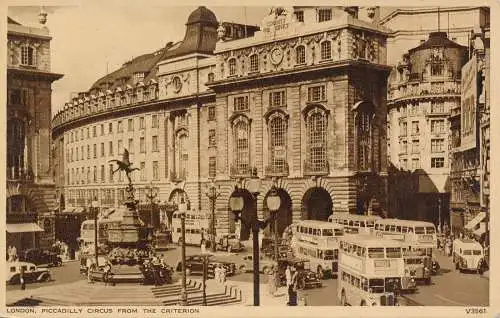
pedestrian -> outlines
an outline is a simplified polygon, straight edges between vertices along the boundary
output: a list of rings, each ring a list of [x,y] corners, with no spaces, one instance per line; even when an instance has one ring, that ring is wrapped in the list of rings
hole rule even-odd
[[[204,254],[206,253],[206,246],[205,239],[202,239],[201,242],[201,253]]]
[[[268,280],[269,294],[273,296],[275,295],[276,291],[276,287],[277,287],[275,279],[275,272],[274,265],[269,272],[268,275]]]
[[[290,306],[296,306],[297,304],[297,285],[298,275],[297,271],[295,267],[292,267],[291,270],[292,274],[292,278],[291,283],[288,288],[289,301],[288,301],[287,305]]]
[[[224,266],[222,265],[221,264],[220,275],[221,284],[224,284],[226,280],[226,270]]]
[[[86,261],[87,273],[87,277],[88,283],[93,283],[91,276],[91,272],[93,271],[95,265],[92,257],[88,257]]]
[[[214,269],[214,279],[218,284],[220,281],[220,268],[218,264],[217,264]]]
[[[285,271],[286,284],[287,288],[291,285],[292,281],[292,276],[291,269],[290,265],[287,265],[287,267]]]
[[[16,261],[18,259],[17,254],[17,250],[15,246],[13,244],[12,249],[13,261]]]
[[[106,287],[109,281],[110,281],[111,271],[111,263],[107,260],[106,260],[104,268],[104,274],[103,279],[105,283],[105,285]]]

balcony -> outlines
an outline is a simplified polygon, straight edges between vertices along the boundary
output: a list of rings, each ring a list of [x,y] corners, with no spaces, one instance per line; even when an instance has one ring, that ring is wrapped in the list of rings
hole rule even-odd
[[[244,178],[252,176],[252,173],[253,167],[240,165],[242,166],[231,165],[230,170],[230,174],[232,178]]]
[[[321,162],[312,164],[309,160],[305,160],[303,164],[303,171],[304,176],[315,176],[328,175],[329,173],[329,165],[328,161]]]
[[[18,212],[14,213],[7,213],[6,220],[7,223],[36,223],[37,221],[37,213],[33,212]]]
[[[284,165],[276,166],[278,165],[270,165],[265,167],[265,175],[271,177],[277,177],[288,176],[289,174],[289,167],[288,163],[285,162]]]
[[[24,169],[24,168],[17,167],[11,166],[13,167],[8,167],[6,171],[7,180],[11,181],[26,182],[30,182],[34,181],[34,176],[32,170],[29,168]]]

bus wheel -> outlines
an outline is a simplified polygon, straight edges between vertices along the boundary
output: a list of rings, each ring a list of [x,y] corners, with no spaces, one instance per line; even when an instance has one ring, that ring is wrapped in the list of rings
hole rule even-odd
[[[366,301],[364,300],[362,300],[360,306],[367,306]]]
[[[347,306],[347,301],[346,297],[345,290],[342,290],[341,297],[341,301],[340,301],[342,306]]]
[[[239,267],[241,273],[245,273],[246,271],[246,266],[245,265],[241,265],[240,268]]]
[[[324,279],[324,275],[322,267],[319,265],[317,268],[317,274],[319,279]]]

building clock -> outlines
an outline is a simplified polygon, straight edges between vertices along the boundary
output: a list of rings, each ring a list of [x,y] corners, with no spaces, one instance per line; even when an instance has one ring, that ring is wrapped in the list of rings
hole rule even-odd
[[[271,52],[271,62],[276,65],[280,63],[282,61],[283,57],[283,52],[279,47],[275,47]]]

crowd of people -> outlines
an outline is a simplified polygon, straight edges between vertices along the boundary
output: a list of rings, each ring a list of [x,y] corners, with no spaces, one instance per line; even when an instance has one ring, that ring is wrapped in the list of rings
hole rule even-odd
[[[145,279],[144,284],[154,284],[155,286],[159,286],[163,284],[168,284],[172,283],[172,278],[173,270],[168,264],[165,259],[163,255],[159,256],[153,252],[150,257],[145,259],[140,267]]]

